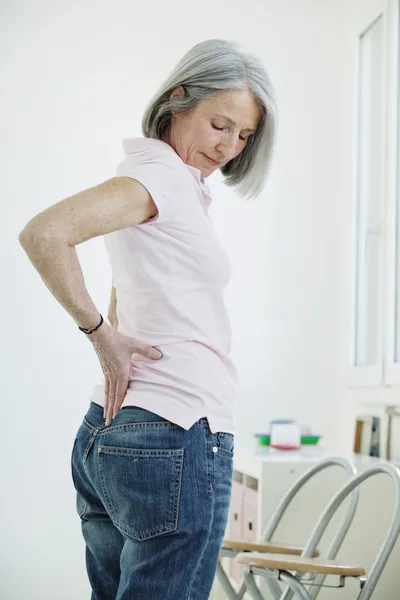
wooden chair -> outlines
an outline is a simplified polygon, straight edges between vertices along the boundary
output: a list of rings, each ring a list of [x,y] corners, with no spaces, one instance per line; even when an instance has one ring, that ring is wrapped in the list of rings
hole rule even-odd
[[[247,589],[254,600],[265,600],[254,579],[254,575],[281,581],[288,585],[279,600],[290,600],[294,596],[303,600],[313,600],[323,586],[327,575],[336,575],[339,579],[338,588],[343,588],[347,577],[359,578],[360,590],[356,600],[368,600],[371,596],[398,537],[400,530],[400,471],[392,465],[383,463],[368,468],[355,476],[339,490],[323,512],[314,529],[300,557],[269,553],[240,553],[235,560],[245,565],[244,579]],[[385,473],[392,478],[396,493],[396,500],[394,513],[390,527],[369,573],[361,565],[347,565],[335,560],[336,553],[329,550],[325,558],[313,557],[313,553],[332,518],[347,496],[359,488],[361,483],[373,475]]]
[[[355,466],[345,459],[333,457],[321,461],[307,471],[291,486],[278,505],[262,535],[262,539],[257,543],[248,542],[225,539],[220,554],[220,559],[217,567],[216,576],[229,600],[242,600],[248,586],[243,578],[238,591],[235,590],[222,565],[221,559],[227,557],[233,560],[243,553],[253,556],[255,552],[261,555],[267,554],[285,555],[289,558],[302,555],[305,550],[304,546],[281,544],[272,541],[273,536],[286,511],[301,488],[316,474],[329,467],[341,467],[352,477],[356,472]],[[354,517],[358,501],[359,491],[357,487],[352,494],[347,512],[329,550],[333,553],[337,552]],[[268,578],[267,583],[274,598],[278,600],[283,592],[281,586],[276,579]],[[319,552],[315,545],[310,556],[319,557]]]

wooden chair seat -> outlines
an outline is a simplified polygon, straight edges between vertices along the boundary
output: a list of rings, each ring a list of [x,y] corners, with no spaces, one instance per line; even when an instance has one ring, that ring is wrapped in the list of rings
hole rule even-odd
[[[277,570],[295,571],[301,573],[317,573],[329,575],[333,575],[353,577],[358,577],[366,575],[366,571],[363,567],[356,565],[345,565],[337,561],[321,558],[310,558],[298,556],[291,556],[287,554],[276,554],[272,553],[266,554],[258,552],[244,552],[236,555],[235,560],[243,564]]]
[[[304,547],[268,542],[251,542],[230,540],[224,539],[222,546],[223,549],[236,550],[243,552],[275,553],[300,556],[303,551]],[[318,557],[320,554],[318,550],[314,550],[313,557]]]

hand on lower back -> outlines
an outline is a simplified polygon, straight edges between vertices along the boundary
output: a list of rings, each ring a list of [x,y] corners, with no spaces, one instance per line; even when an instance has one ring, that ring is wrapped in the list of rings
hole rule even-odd
[[[155,348],[123,334],[110,327],[105,321],[100,328],[92,334],[88,336],[90,339],[98,356],[105,379],[105,397],[104,416],[106,419],[106,425],[110,425],[112,420],[120,409],[128,390],[132,353],[140,354],[148,358],[156,360],[160,359],[162,356],[161,352]]]

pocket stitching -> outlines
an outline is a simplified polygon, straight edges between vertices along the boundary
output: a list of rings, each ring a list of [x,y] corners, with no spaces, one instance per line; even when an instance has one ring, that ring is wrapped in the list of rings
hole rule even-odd
[[[221,447],[217,447],[219,451],[216,453],[232,459],[234,458],[234,452],[230,452],[230,451],[226,449]]]
[[[122,430],[125,431],[134,431],[135,429],[154,428],[179,429],[181,429],[181,427],[171,422],[167,421],[150,421],[148,422],[140,422],[132,423],[117,425],[113,425],[106,427],[104,425],[104,429],[101,429],[101,435],[107,435],[105,434],[115,433]]]
[[[103,453],[110,455],[120,455],[133,456],[137,454],[139,458],[144,456],[153,457],[168,458],[176,456],[180,457],[184,454],[184,449],[142,449],[130,448],[115,446],[107,446],[100,443],[99,450],[99,454]]]

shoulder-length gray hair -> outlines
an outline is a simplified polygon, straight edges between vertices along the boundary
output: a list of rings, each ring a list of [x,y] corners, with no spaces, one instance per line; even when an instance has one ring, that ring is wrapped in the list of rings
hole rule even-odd
[[[218,39],[212,39],[199,43],[186,53],[154,96],[145,111],[142,122],[142,130],[145,137],[163,140],[172,119],[172,111],[176,114],[191,111],[203,100],[217,93],[233,90],[248,88],[259,102],[262,112],[262,117],[254,135],[250,137],[243,151],[220,169],[228,186],[236,186],[237,191],[242,198],[253,199],[261,192],[268,174],[276,138],[277,120],[277,110],[274,90],[268,75],[260,59],[241,50],[237,43]],[[170,100],[170,94],[177,86],[184,86],[185,98]]]

